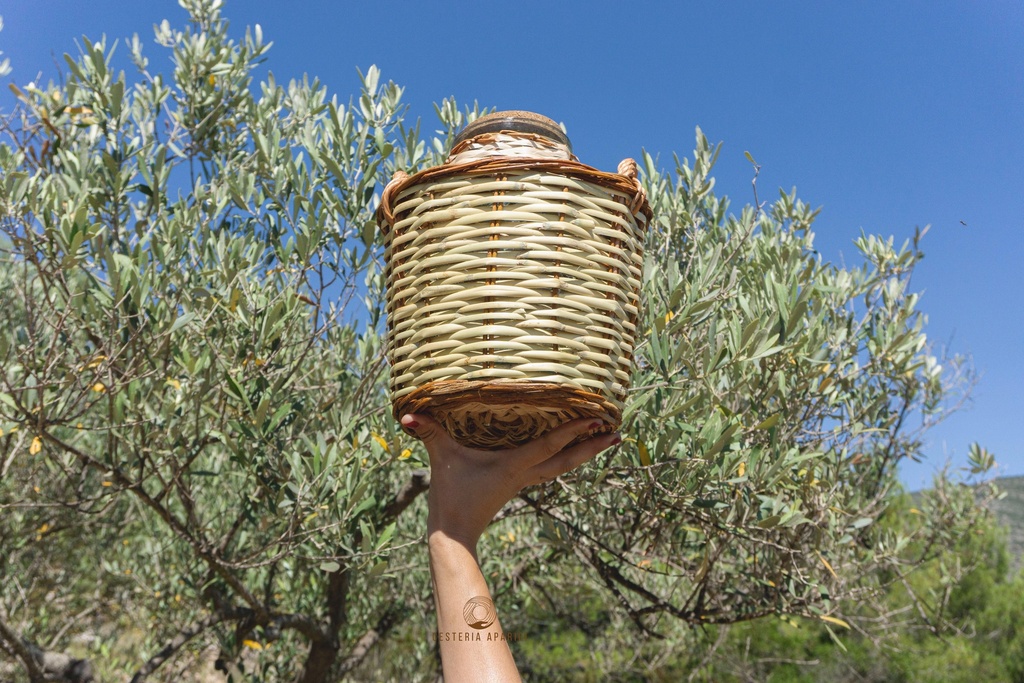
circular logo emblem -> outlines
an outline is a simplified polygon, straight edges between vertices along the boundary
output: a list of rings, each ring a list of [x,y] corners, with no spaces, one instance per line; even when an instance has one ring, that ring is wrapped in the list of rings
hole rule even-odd
[[[496,611],[493,603],[488,597],[480,596],[471,598],[465,605],[463,613],[466,623],[471,627],[475,629],[484,629],[490,626],[496,620]]]

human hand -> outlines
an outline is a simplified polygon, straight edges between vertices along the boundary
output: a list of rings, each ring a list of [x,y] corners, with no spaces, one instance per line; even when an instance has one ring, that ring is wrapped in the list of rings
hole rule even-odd
[[[459,444],[435,421],[426,414],[403,415],[401,424],[412,430],[424,443],[430,458],[431,478],[428,500],[428,536],[439,532],[464,544],[473,552],[480,536],[500,509],[523,488],[552,480],[582,464],[603,450],[622,441],[618,433],[604,434],[566,448],[576,437],[600,428],[604,423],[594,418],[577,419],[551,430],[535,440],[518,448],[499,451],[487,451],[468,448]]]

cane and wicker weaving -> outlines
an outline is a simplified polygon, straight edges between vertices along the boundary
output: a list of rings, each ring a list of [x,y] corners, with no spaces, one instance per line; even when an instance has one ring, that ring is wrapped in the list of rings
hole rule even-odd
[[[603,172],[576,161],[566,140],[544,128],[504,130],[500,118],[523,114],[506,112],[481,119],[457,139],[447,163],[408,176],[399,172],[384,190],[377,220],[386,237],[388,354],[393,413],[396,418],[408,413],[429,413],[459,442],[476,448],[501,449],[518,445],[578,416],[599,418],[608,432],[620,425],[636,340],[644,234],[651,214],[633,159],[624,160],[616,173]],[[531,122],[555,126],[550,120],[530,114]]]

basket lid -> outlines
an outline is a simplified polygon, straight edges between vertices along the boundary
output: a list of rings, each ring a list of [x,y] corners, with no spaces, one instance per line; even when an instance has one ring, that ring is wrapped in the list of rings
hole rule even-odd
[[[453,148],[463,142],[483,134],[503,132],[524,133],[542,136],[567,147],[569,152],[572,153],[572,146],[568,137],[558,124],[549,118],[533,112],[518,110],[511,110],[492,113],[479,118],[465,126],[456,136],[453,144]]]

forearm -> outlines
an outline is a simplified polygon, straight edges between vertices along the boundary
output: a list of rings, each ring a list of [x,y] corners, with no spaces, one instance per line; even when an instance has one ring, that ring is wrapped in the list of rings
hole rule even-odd
[[[408,414],[401,418],[402,425],[422,438],[430,456],[431,479],[428,497],[428,542],[437,616],[437,626],[445,683],[517,683],[521,680],[490,597],[490,592],[479,566],[475,550],[478,539],[503,506],[523,488],[552,480],[583,463],[604,448],[620,443],[618,434],[595,437],[569,447],[574,440],[601,427],[602,423],[588,418],[574,420],[549,431],[543,436],[523,446],[498,452],[470,449],[458,443],[428,414]]]
[[[453,538],[441,530],[433,529],[428,532],[428,542],[437,616],[437,635],[440,645],[445,683],[507,683],[521,680],[490,598],[490,592],[476,558],[474,545]]]

